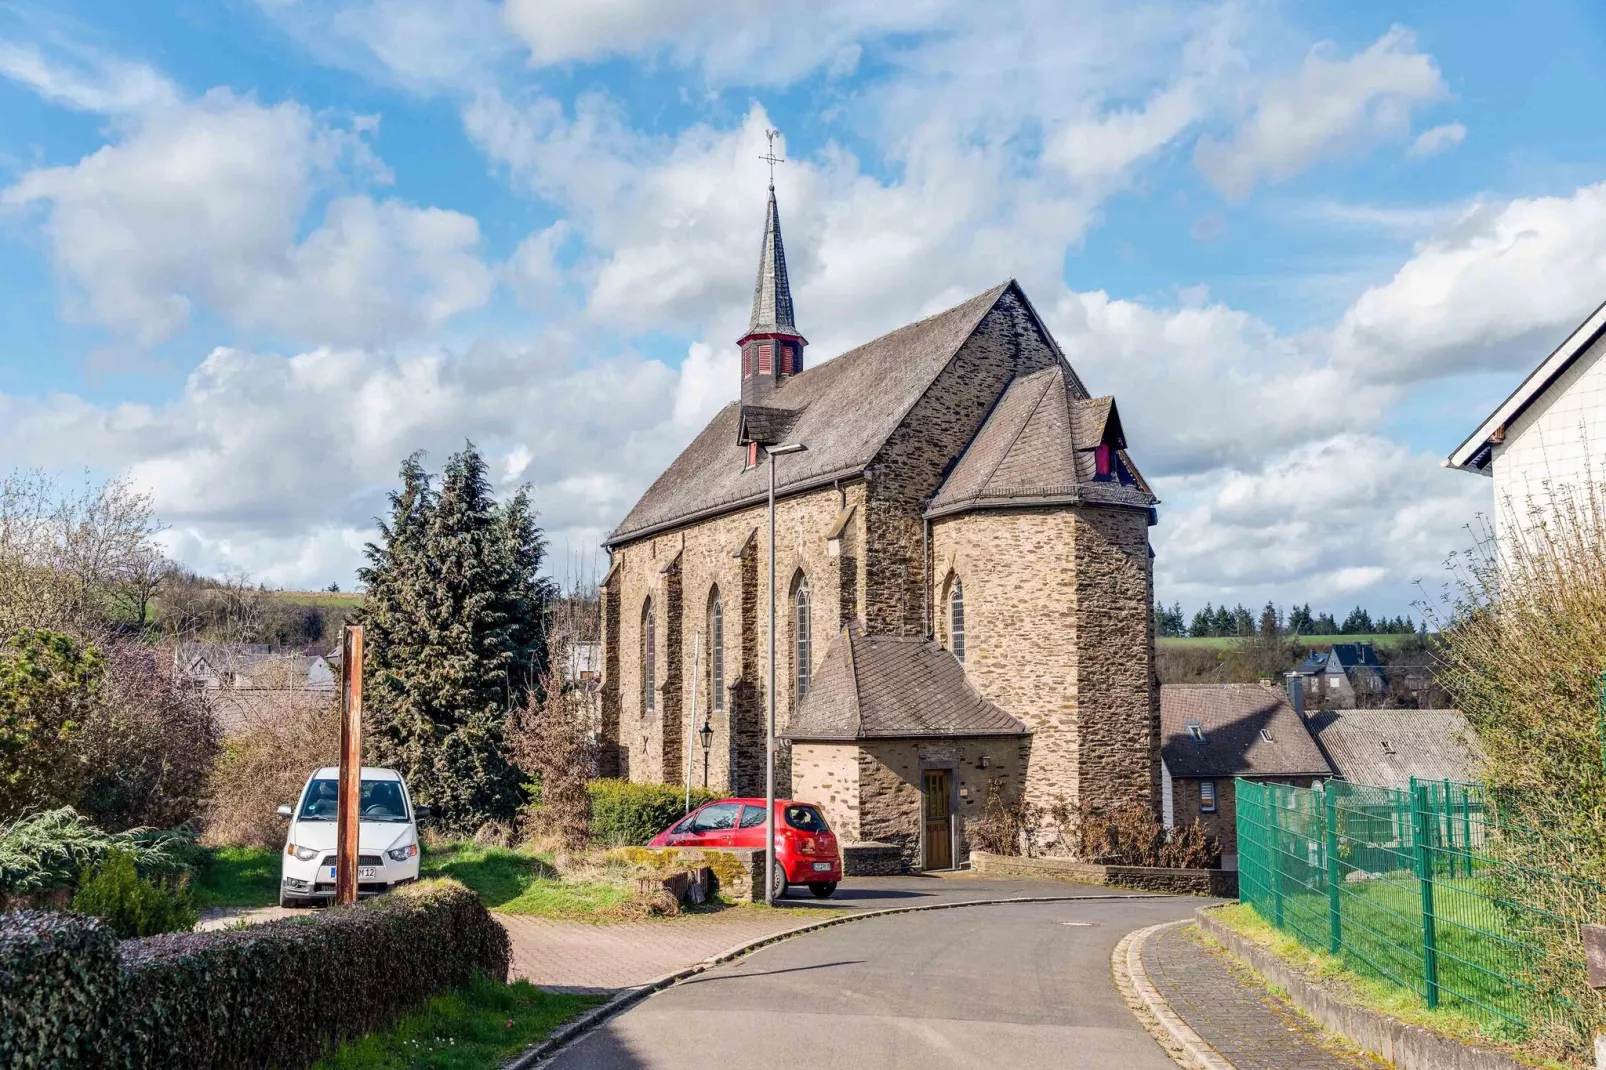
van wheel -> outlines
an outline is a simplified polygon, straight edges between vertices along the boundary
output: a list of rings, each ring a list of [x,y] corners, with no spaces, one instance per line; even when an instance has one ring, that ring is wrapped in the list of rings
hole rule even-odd
[[[837,882],[822,882],[820,883],[813,883],[808,886],[814,897],[822,899],[831,897],[834,893],[837,887]]]

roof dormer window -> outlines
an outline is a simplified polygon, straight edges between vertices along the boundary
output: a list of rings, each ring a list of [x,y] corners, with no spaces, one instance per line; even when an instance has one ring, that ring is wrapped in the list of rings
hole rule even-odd
[[[1206,735],[1202,723],[1196,720],[1191,720],[1186,723],[1186,727],[1192,742],[1199,745],[1203,745],[1206,741]]]

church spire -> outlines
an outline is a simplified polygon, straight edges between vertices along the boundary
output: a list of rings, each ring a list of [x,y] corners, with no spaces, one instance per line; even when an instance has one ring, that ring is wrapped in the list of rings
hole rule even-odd
[[[774,165],[784,160],[774,155],[774,140],[779,131],[767,130],[770,149],[762,159],[769,163],[771,175],[761,251],[748,330],[738,342],[742,355],[742,402],[756,405],[784,381],[802,370],[802,354],[807,342],[797,331],[773,180]]]

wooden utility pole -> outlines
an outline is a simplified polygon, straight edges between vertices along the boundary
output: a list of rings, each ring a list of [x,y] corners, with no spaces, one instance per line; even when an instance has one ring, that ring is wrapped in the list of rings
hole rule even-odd
[[[361,625],[346,625],[343,632],[342,661],[341,745],[338,796],[337,829],[336,903],[346,905],[354,904],[358,897],[358,866],[360,819],[360,794],[362,763],[362,689],[363,629]]]

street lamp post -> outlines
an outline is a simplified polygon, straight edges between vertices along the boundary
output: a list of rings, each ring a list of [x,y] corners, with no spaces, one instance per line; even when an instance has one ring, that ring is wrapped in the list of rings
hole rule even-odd
[[[765,903],[772,906],[776,897],[775,816],[776,685],[776,589],[775,459],[778,455],[803,452],[807,448],[800,443],[771,445],[766,448],[769,460],[768,499],[769,546],[768,649],[768,695],[766,755],[766,832]]]
[[[698,735],[701,742],[704,755],[704,788],[708,789],[709,773],[709,759],[712,740],[714,732],[709,719],[705,716],[705,723],[699,731]]]

